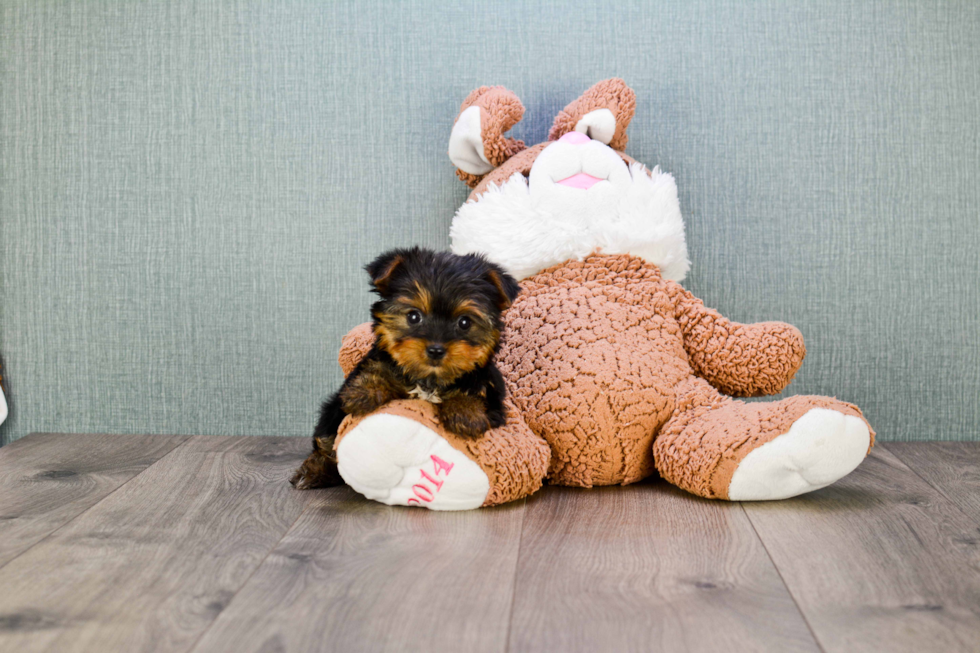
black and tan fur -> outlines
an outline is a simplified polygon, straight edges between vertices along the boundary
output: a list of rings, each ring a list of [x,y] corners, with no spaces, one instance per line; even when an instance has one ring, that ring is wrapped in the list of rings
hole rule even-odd
[[[313,438],[313,451],[290,481],[299,489],[334,486],[344,483],[337,471],[334,443],[340,424],[347,415],[363,416],[394,400],[421,397],[434,402],[442,425],[449,431],[465,437],[478,437],[488,430],[505,424],[504,382],[492,359],[499,345],[502,311],[509,307],[520,291],[517,282],[500,268],[478,255],[461,256],[418,248],[390,250],[365,267],[380,298],[372,307],[374,346],[348,376],[339,391],[323,404]]]

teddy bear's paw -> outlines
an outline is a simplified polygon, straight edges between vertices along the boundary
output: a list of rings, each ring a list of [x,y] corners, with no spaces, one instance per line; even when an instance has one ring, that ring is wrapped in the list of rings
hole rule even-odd
[[[489,492],[489,478],[478,465],[429,428],[407,417],[384,413],[368,416],[342,438],[337,447],[338,471],[348,485],[367,498],[390,505],[417,506],[437,510],[465,510],[481,507]]]
[[[752,451],[740,462],[733,475],[728,491],[728,499],[734,501],[785,499],[826,487],[854,470],[866,456],[870,445],[870,434],[868,426],[862,419],[825,408],[813,408],[794,422],[788,431]]]

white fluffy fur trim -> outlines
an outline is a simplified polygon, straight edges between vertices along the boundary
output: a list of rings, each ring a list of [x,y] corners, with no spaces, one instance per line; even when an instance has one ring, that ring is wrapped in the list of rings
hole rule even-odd
[[[657,167],[649,175],[643,165],[635,163],[630,166],[632,181],[626,189],[600,203],[585,201],[586,197],[572,193],[591,193],[602,184],[586,191],[555,186],[537,197],[531,194],[526,177],[517,172],[501,186],[490,185],[485,193],[460,207],[456,213],[450,232],[453,252],[458,253],[482,253],[519,279],[527,278],[546,268],[572,259],[582,260],[593,253],[636,255],[657,266],[665,278],[677,281],[684,279],[689,269],[684,227],[674,178]],[[575,212],[570,206],[581,206],[582,210]]]

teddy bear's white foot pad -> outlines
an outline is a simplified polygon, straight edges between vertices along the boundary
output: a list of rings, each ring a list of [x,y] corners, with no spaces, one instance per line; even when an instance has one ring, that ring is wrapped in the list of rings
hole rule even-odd
[[[367,498],[390,505],[418,506],[436,510],[465,510],[481,507],[489,491],[489,479],[479,466],[430,429],[409,418],[388,414],[378,414],[366,418],[341,439],[337,449],[338,471],[348,485]]]
[[[826,487],[854,470],[866,456],[870,443],[870,433],[866,423],[858,417],[846,415],[831,409],[813,408],[794,422],[788,431],[749,453],[735,469],[728,491],[728,498],[733,501],[772,500],[788,498]]]

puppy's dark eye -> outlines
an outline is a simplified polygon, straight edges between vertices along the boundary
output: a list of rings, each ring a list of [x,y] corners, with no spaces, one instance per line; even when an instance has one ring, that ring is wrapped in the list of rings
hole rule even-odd
[[[467,331],[472,325],[472,320],[467,316],[461,316],[458,321],[457,324],[460,330]]]
[[[417,325],[421,323],[422,319],[422,314],[417,310],[410,310],[407,315],[407,320],[410,325]]]

